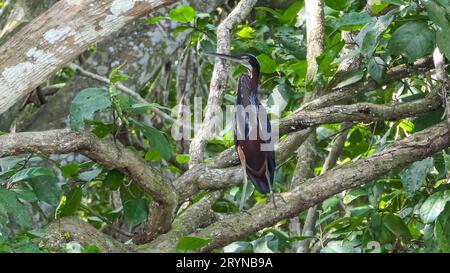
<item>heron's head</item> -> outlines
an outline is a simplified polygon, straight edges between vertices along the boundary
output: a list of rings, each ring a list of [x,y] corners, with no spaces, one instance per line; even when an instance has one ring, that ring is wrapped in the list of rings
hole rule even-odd
[[[259,63],[257,59],[254,55],[245,53],[246,54],[236,55],[230,55],[218,53],[207,53],[207,55],[215,56],[224,59],[239,63],[246,67],[251,73],[256,72],[259,74],[260,68],[260,67]]]

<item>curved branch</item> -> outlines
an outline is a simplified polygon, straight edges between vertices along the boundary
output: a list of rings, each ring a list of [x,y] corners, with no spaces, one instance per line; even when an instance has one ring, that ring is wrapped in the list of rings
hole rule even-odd
[[[114,239],[98,230],[88,223],[76,217],[67,217],[54,221],[45,227],[48,234],[45,244],[51,251],[60,252],[61,248],[69,241],[75,241],[79,243],[83,246],[90,245],[94,245],[99,248],[100,251],[104,253],[114,253],[135,252],[132,248]]]
[[[335,194],[351,188],[365,184],[387,173],[392,169],[406,166],[410,163],[423,159],[450,146],[450,140],[446,124],[439,124],[412,135],[390,146],[384,151],[331,170],[319,176],[307,180],[289,192],[282,194],[284,201],[277,197],[277,210],[274,209],[272,203],[258,204],[245,213],[230,216],[209,226],[202,230],[191,235],[212,239],[211,243],[201,251],[205,252],[223,246],[255,232],[265,227],[273,225],[282,219],[289,218]]]
[[[131,178],[147,193],[151,195],[155,201],[152,207],[151,215],[156,217],[151,220],[155,222],[154,227],[153,234],[165,233],[169,228],[174,215],[177,204],[177,195],[173,186],[170,181],[161,174],[158,170],[151,166],[147,165],[145,161],[123,146],[119,143],[115,144],[109,141],[99,138],[88,132],[75,132],[68,130],[51,130],[42,132],[27,132],[0,136],[0,157],[8,156],[26,153],[40,152],[48,154],[62,154],[76,152],[86,156],[110,169],[117,169]]]
[[[367,103],[360,103],[349,105],[337,105],[315,110],[301,110],[296,112],[280,121],[279,127],[281,132],[285,133],[290,131],[294,131],[316,125],[345,122],[370,122],[384,120],[398,120],[404,118],[418,115],[435,110],[441,105],[438,94],[435,91],[424,98],[410,102],[398,103],[392,103],[387,105]]]
[[[362,81],[340,88],[334,88],[331,93],[318,98],[305,104],[299,109],[296,112],[303,110],[314,110],[323,107],[331,106],[332,105],[345,100],[350,100],[359,94],[371,91],[381,86],[376,82],[370,78],[366,81]],[[431,57],[428,57],[417,60],[413,65],[403,64],[394,67],[386,72],[383,85],[386,85],[417,73],[425,72],[433,68],[433,61]]]

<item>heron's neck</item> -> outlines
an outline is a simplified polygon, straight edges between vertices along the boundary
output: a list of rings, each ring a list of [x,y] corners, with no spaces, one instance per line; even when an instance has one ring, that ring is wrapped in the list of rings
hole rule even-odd
[[[251,87],[252,85],[251,92],[254,93],[256,95],[258,91],[258,88],[260,76],[260,72],[258,70],[254,69],[252,69],[249,73],[251,77]]]

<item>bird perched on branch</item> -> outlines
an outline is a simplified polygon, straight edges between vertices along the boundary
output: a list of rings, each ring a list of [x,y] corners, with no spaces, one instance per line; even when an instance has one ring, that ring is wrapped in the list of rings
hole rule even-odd
[[[271,194],[275,206],[275,200],[272,189],[275,169],[275,155],[271,138],[271,127],[269,118],[265,109],[257,98],[260,75],[260,66],[256,57],[250,54],[244,54],[237,56],[228,55],[219,53],[207,53],[210,55],[239,63],[247,68],[248,72],[239,76],[237,95],[233,114],[234,141],[236,149],[244,174],[244,182],[240,204],[240,211],[243,210],[247,185],[247,176],[249,177],[258,192],[265,194]]]

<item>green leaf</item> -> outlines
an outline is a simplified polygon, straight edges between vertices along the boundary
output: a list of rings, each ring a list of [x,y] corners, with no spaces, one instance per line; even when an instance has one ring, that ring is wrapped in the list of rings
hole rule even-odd
[[[147,219],[148,213],[148,207],[147,202],[144,198],[140,198],[138,199],[131,199],[125,202],[124,201],[123,207],[124,219],[127,224],[131,227],[133,227],[142,223]]]
[[[19,181],[27,180],[38,177],[47,176],[53,177],[55,176],[53,172],[49,169],[44,167],[32,167],[20,171],[10,178],[12,183],[21,182]]]
[[[385,62],[379,57],[373,57],[375,58],[371,58],[367,67],[368,68],[368,72],[371,78],[379,84],[383,84],[383,79],[386,69]]]
[[[399,216],[392,214],[386,214],[384,215],[383,216],[383,224],[386,229],[393,234],[396,238],[400,238],[405,241],[408,241],[411,237],[410,231],[409,230],[407,226]]]
[[[450,26],[449,26],[445,28],[439,28],[437,32],[436,42],[439,49],[447,58],[448,60],[450,57],[450,42],[449,44],[450,38]]]
[[[12,190],[16,193],[17,198],[19,198],[25,201],[30,202],[34,202],[38,201],[38,199],[35,193],[28,190],[20,189],[16,189]]]
[[[192,7],[185,5],[183,5],[175,9],[170,10],[169,15],[170,19],[181,23],[188,23],[192,21],[195,17],[195,11]]]
[[[405,56],[409,62],[413,62],[417,59],[426,55],[432,52],[434,48],[435,44],[435,33],[429,28],[425,22],[416,21],[412,21],[404,24],[395,31],[387,46],[387,50],[392,54]]]
[[[237,241],[239,242],[234,242],[228,245],[223,248],[224,253],[249,253],[253,252],[253,247],[252,243],[243,241]]]
[[[23,205],[17,198],[18,197],[16,193],[12,191],[0,188],[0,215],[6,213],[10,217],[22,228],[28,228],[31,224],[31,216],[28,210],[28,208]]]
[[[260,64],[260,68],[262,73],[266,73],[270,74],[275,72],[276,70],[277,65],[275,61],[270,57],[265,54],[261,54],[257,56],[257,58]]]
[[[92,119],[95,112],[106,109],[111,106],[110,93],[104,88],[89,88],[83,90],[76,96],[72,102],[70,107],[69,122],[71,129],[77,131],[81,130],[84,126],[84,119]]]
[[[361,188],[357,188],[359,189],[354,189],[346,193],[343,199],[343,203],[346,205],[350,204],[353,201],[359,197],[363,196],[367,196],[367,191]]]
[[[147,24],[153,24],[159,21],[167,19],[166,17],[153,17],[148,19],[147,20]]]
[[[447,205],[444,210],[438,218],[436,219],[434,227],[434,235],[438,246],[443,252],[448,253],[450,252],[450,206]]]
[[[183,236],[178,242],[176,246],[177,251],[179,252],[183,252],[196,250],[207,246],[212,240],[199,237],[189,236]]]
[[[434,222],[444,209],[446,204],[450,199],[450,190],[445,190],[447,191],[440,191],[433,194],[427,198],[420,208],[420,209],[419,213],[422,220],[426,223],[430,223]]]
[[[135,120],[133,120],[133,124],[143,133],[146,138],[150,143],[153,149],[157,150],[161,157],[167,160],[171,157],[172,153],[170,145],[163,133],[157,129],[153,127],[147,126],[142,123]]]
[[[30,180],[29,179],[29,183],[33,189],[33,191],[36,195],[38,199],[47,203],[53,206],[57,206],[59,202],[61,194],[61,190],[57,183],[57,178],[53,176],[40,176],[42,177],[37,177]]]
[[[410,198],[414,195],[417,190],[419,190],[427,174],[433,169],[434,165],[432,156],[425,159],[412,163],[408,168],[402,171],[399,175],[401,177],[404,189],[406,193],[406,196]]]
[[[188,26],[179,26],[177,27],[172,31],[175,37],[176,37],[181,33],[187,30],[192,29],[192,27]]]
[[[348,0],[325,0],[326,6],[327,6],[335,10],[345,10],[349,4],[350,4]]]
[[[378,43],[380,35],[384,33],[391,23],[394,17],[393,13],[388,13],[388,14],[378,17],[371,22],[367,23],[361,30],[358,34],[356,38],[356,43],[360,46],[361,50],[366,56],[370,56],[374,51]],[[367,39],[366,36],[370,36]]]
[[[97,137],[102,138],[104,138],[111,133],[114,129],[114,125],[113,123],[107,124],[99,121],[87,120],[86,119],[85,124],[91,126],[92,128],[92,133],[94,133]],[[121,98],[120,101],[121,102],[122,102]]]
[[[67,179],[73,177],[77,175],[79,171],[79,164],[77,163],[72,163],[64,165],[60,168],[61,170],[62,176]]]
[[[118,190],[124,178],[124,175],[120,172],[116,170],[112,170],[110,171],[109,171],[104,180],[104,185],[110,189],[111,190]]]
[[[25,161],[27,157],[25,156],[10,156],[8,157],[0,158],[0,167],[2,172],[5,172],[11,169],[17,165],[19,163]]]
[[[74,215],[74,214],[78,209],[81,203],[83,194],[82,192],[82,188],[80,187],[76,187],[63,196],[62,197],[56,211],[56,219],[59,219],[63,217]]]
[[[249,26],[244,26],[237,32],[237,36],[242,38],[246,38],[250,39],[255,37],[254,36],[253,34],[255,31],[256,30]]]
[[[91,181],[97,177],[102,171],[102,169],[100,168],[95,168],[92,170],[83,172],[78,174],[78,178],[83,181],[87,182]]]
[[[357,69],[353,70],[347,74],[346,73],[346,78],[338,84],[337,83],[336,88],[341,88],[350,85],[359,81],[364,77],[364,70],[362,69]]]
[[[425,6],[426,7],[429,18],[437,25],[441,28],[445,28],[444,29],[449,27],[449,22],[447,18],[447,14],[444,8],[440,5],[431,0],[424,0],[426,1],[421,1]]]
[[[176,156],[176,161],[181,164],[185,164],[189,162],[190,158],[190,156],[185,154],[180,154]]]
[[[346,13],[341,17],[340,17],[336,23],[335,28],[341,28],[351,26],[355,26],[364,25],[370,22],[372,18],[371,16],[366,13],[354,12],[350,12],[352,13]]]
[[[295,1],[293,4],[286,9],[280,19],[281,19],[282,22],[287,23],[288,23],[297,18],[297,15],[303,6],[305,4],[301,1]]]

